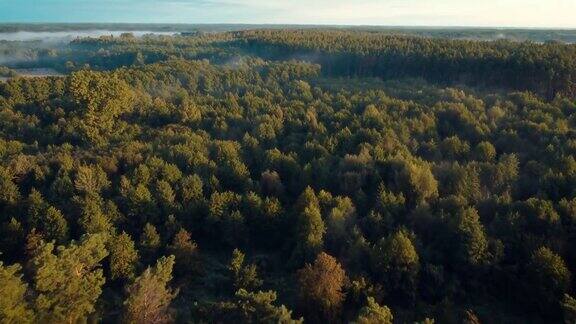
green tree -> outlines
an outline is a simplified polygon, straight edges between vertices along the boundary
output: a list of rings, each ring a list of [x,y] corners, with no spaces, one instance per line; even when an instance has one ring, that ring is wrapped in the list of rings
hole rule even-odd
[[[107,177],[106,173],[104,171],[100,166],[96,165],[83,165],[78,168],[74,183],[75,189],[82,194],[87,195],[100,195],[102,191],[106,189],[110,186],[110,182]]]
[[[128,192],[128,207],[129,209],[128,216],[132,217],[136,220],[143,222],[151,222],[155,221],[159,213],[158,208],[152,194],[144,184],[140,183],[134,188]]]
[[[59,210],[53,207],[50,207],[46,210],[45,219],[42,221],[41,228],[46,238],[50,240],[54,240],[59,243],[63,243],[67,240],[68,236],[68,225],[66,220],[62,214]]]
[[[424,162],[406,160],[402,159],[397,159],[392,162],[395,166],[395,174],[394,181],[399,190],[403,192],[406,199],[414,204],[420,203],[436,197],[438,196],[438,184],[428,164]]]
[[[82,130],[86,140],[93,144],[101,144],[103,140],[109,136],[109,133],[113,131],[118,117],[123,113],[131,110],[133,103],[133,93],[127,83],[112,74],[108,74],[86,70],[75,72],[68,78],[67,91],[73,104],[77,105],[73,112],[82,119]]]
[[[203,182],[201,178],[197,175],[193,175],[182,178],[181,183],[181,197],[183,202],[185,206],[198,206],[204,201]]]
[[[228,191],[226,192],[216,192],[211,195],[209,206],[209,211],[207,219],[207,224],[210,230],[220,234],[222,238],[222,240],[232,246],[239,246],[248,240],[247,229],[246,229],[244,216],[239,209],[242,198],[239,194]]]
[[[495,147],[489,142],[484,141],[480,143],[475,147],[474,152],[474,156],[478,161],[487,162],[492,162],[496,157],[497,152],[496,151]]]
[[[383,238],[375,245],[372,255],[374,267],[378,274],[378,277],[382,278],[387,288],[398,297],[411,300],[415,297],[418,275],[420,266],[418,254],[409,235],[403,230],[399,230],[387,238]]]
[[[124,317],[124,321],[127,323],[149,324],[154,323],[168,323],[172,321],[172,315],[170,311],[170,305],[172,301],[177,295],[178,291],[173,290],[167,286],[172,278],[172,271],[174,264],[174,256],[160,258],[154,267],[146,269],[127,289],[128,296],[124,304],[125,308]]]
[[[229,267],[228,268],[232,275],[234,286],[236,289],[240,289],[251,290],[255,289],[262,285],[262,281],[258,277],[257,269],[255,265],[251,264],[246,266],[244,263],[245,255],[240,250],[236,249],[233,252]]]
[[[335,205],[331,210],[326,220],[326,247],[331,251],[335,251],[337,256],[340,255],[347,246],[346,246],[351,240],[352,233],[351,232],[354,228],[356,221],[356,209],[351,199],[347,197],[337,197],[335,200]]]
[[[157,200],[165,215],[166,214],[171,214],[176,207],[175,202],[176,199],[175,194],[170,184],[166,181],[159,180],[156,185],[156,192]]]
[[[200,271],[200,264],[198,246],[191,238],[190,233],[184,229],[180,229],[175,235],[172,242],[168,247],[168,252],[175,256],[175,273],[181,275],[190,274],[198,274]]]
[[[41,231],[46,239],[50,240],[54,240],[60,243],[64,243],[68,237],[68,223],[60,211],[54,207],[51,207],[37,190],[33,189],[27,199],[28,210],[27,212],[30,225],[34,228],[36,228]]]
[[[391,310],[386,306],[380,306],[372,297],[368,297],[366,306],[361,309],[357,319],[354,323],[359,324],[393,324],[393,316]]]
[[[455,249],[459,259],[463,264],[474,265],[481,265],[488,261],[488,243],[484,229],[477,212],[474,208],[466,208],[458,213],[456,220],[456,227],[455,231],[458,238],[458,244],[456,249]]]
[[[149,223],[144,226],[142,234],[140,238],[140,246],[148,253],[154,254],[160,246],[161,242],[160,236],[155,226]]]
[[[554,234],[559,229],[560,221],[560,216],[556,211],[551,201],[535,198],[530,198],[520,205],[521,211],[526,214],[529,227],[533,232],[540,234]]]
[[[21,265],[4,266],[0,261],[0,322],[7,324],[34,323],[34,314],[26,297],[28,288],[26,283],[22,280],[21,269]]]
[[[322,250],[325,231],[325,226],[322,218],[321,211],[317,196],[312,188],[308,187],[300,196],[296,203],[295,210],[297,219],[296,220],[295,236],[296,242],[295,250],[293,251],[291,263],[298,265],[314,259],[318,253]]]
[[[303,319],[296,320],[292,318],[292,312],[283,305],[279,306],[275,306],[273,303],[275,302],[277,297],[275,292],[271,291],[263,292],[249,292],[243,289],[239,289],[235,295],[236,299],[234,303],[234,309],[238,314],[236,321],[246,323],[267,323],[290,324],[294,324],[303,323]]]
[[[40,322],[49,323],[73,323],[85,320],[87,316],[93,312],[95,303],[101,293],[105,280],[100,264],[108,253],[105,248],[104,238],[99,235],[86,236],[80,243],[73,242],[68,247],[59,247],[55,255],[53,243],[43,243],[34,259],[35,274],[34,275],[35,289],[38,293],[36,305]]]
[[[34,188],[33,187],[28,197],[26,202],[27,208],[28,221],[31,227],[35,228],[40,229],[42,219],[44,218],[44,214],[49,206],[45,201],[41,193]]]
[[[14,183],[14,175],[6,168],[0,166],[0,206],[5,205],[13,205],[17,202],[20,197],[19,187]]]
[[[546,308],[557,303],[569,289],[571,280],[571,274],[564,261],[561,257],[546,247],[541,247],[534,252],[527,268],[529,272],[530,284],[535,294],[533,297]]]
[[[104,211],[104,203],[101,197],[97,194],[93,194],[81,199],[81,214],[78,222],[84,233],[91,234],[101,233],[106,234],[112,234],[113,228],[111,221]]]
[[[133,279],[136,267],[139,260],[138,253],[135,247],[135,243],[127,233],[123,232],[119,235],[110,241],[110,259],[109,263],[110,267],[111,279]]]
[[[562,309],[563,309],[564,321],[565,324],[571,324],[576,323],[576,299],[572,298],[569,294],[564,294],[564,297],[561,303]]]
[[[2,248],[5,257],[15,259],[20,258],[22,254],[25,241],[26,234],[24,228],[20,222],[13,217],[11,217],[9,221],[2,224],[0,231],[0,245]]]

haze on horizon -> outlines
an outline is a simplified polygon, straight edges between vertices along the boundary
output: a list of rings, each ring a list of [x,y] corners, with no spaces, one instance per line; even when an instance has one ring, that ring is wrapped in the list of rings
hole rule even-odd
[[[107,23],[221,23],[270,24],[322,24],[412,26],[463,26],[486,27],[576,28],[576,22],[573,18],[573,14],[576,10],[576,0],[485,0],[481,2],[474,0],[293,0],[105,0],[0,0],[0,23],[39,23],[43,22],[66,23],[96,22]]]

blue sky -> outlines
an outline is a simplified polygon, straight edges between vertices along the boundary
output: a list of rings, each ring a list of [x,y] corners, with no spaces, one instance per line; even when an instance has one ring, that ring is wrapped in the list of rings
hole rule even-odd
[[[131,22],[154,23],[265,23],[383,25],[458,26],[541,27],[576,28],[576,0],[0,0],[0,22]]]

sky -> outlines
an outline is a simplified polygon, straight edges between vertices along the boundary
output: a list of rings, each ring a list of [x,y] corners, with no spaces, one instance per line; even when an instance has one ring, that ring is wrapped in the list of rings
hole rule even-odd
[[[566,28],[576,28],[576,0],[0,0],[0,22],[61,22],[170,23],[235,23],[258,24],[322,24],[412,26],[448,26]]]

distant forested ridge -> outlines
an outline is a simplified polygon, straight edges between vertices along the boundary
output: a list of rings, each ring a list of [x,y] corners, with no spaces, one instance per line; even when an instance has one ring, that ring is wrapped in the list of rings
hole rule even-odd
[[[0,142],[0,322],[5,323],[303,323],[572,323],[576,317],[574,278],[576,267],[576,114],[573,45],[451,40],[355,31],[286,29],[136,37],[128,32],[118,37],[80,38],[62,46],[31,42],[0,42],[5,67],[0,72]],[[66,75],[30,78],[19,76],[20,68],[54,68]]]

